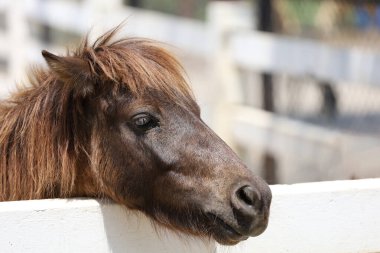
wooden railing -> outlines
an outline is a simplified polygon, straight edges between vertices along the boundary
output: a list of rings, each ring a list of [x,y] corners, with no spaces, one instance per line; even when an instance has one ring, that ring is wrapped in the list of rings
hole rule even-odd
[[[342,181],[272,186],[273,198],[269,225],[266,231],[258,237],[251,238],[234,246],[221,246],[211,240],[204,240],[174,233],[153,225],[148,218],[137,212],[130,211],[120,206],[102,201],[86,199],[61,199],[7,202],[0,202],[0,249],[1,253],[18,252],[40,253],[51,252],[63,252],[120,253],[124,252],[135,253],[145,252],[160,253],[222,253],[226,252],[233,253],[280,253],[284,252],[301,253],[367,253],[380,252],[380,217],[378,213],[380,209],[380,179],[368,179],[370,180]]]

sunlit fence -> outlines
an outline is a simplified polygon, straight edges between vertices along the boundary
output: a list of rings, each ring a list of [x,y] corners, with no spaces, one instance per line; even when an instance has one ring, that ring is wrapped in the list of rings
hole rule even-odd
[[[273,198],[272,210],[269,225],[266,232],[258,237],[249,239],[235,246],[229,247],[219,245],[211,240],[195,238],[167,231],[159,227],[154,227],[148,218],[140,214],[129,211],[118,205],[96,200],[64,199],[5,202],[0,203],[0,249],[2,253],[19,252],[63,252],[120,253],[124,252],[135,253],[145,252],[164,253],[252,253],[256,252],[280,253],[284,252],[301,253],[367,253],[380,252],[380,242],[378,238],[380,231],[380,217],[378,213],[380,206],[380,179],[371,180],[344,181],[272,186]]]

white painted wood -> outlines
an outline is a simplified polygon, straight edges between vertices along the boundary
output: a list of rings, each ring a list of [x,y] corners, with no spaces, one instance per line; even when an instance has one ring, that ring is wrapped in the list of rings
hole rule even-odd
[[[275,73],[283,73],[298,76],[310,76],[329,81],[379,85],[380,81],[380,75],[378,69],[380,62],[380,55],[378,52],[362,50],[358,49],[333,46],[321,41],[276,35],[261,32],[246,31],[234,33],[230,41],[232,55],[235,62],[242,67],[258,71],[265,71]]]
[[[136,212],[131,212],[117,205],[89,199],[63,199],[4,202],[0,202],[0,253],[25,252],[88,252],[95,253],[120,252],[137,253],[141,252],[164,253],[250,253],[259,252],[280,253],[284,252],[301,253],[361,253],[380,252],[380,215],[380,178],[354,181],[338,181],[289,185],[272,185],[273,199],[268,230],[258,237],[251,238],[235,246],[229,247],[217,245],[213,242],[185,236],[180,236],[159,228],[155,229],[146,217]]]
[[[246,29],[250,28],[251,9],[249,3],[240,1],[236,2],[226,1],[213,1],[208,4],[207,11],[207,23],[209,30],[209,38],[213,46],[210,55],[212,62],[211,81],[209,85],[210,89],[214,90],[213,96],[209,98],[212,102],[213,117],[211,121],[211,126],[218,135],[222,136],[224,141],[229,145],[233,147],[235,143],[231,138],[229,123],[231,118],[230,104],[235,103],[242,103],[242,91],[239,87],[239,77],[233,61],[229,51],[228,36],[231,29],[235,29],[237,27]]]
[[[118,253],[124,252],[133,253],[147,252],[164,253],[182,252],[187,253],[195,252],[204,253],[212,253],[215,246],[213,242],[179,236],[171,232],[161,229],[156,230],[145,216],[135,212],[128,211],[124,208],[114,204],[109,204],[95,200],[67,199],[55,199],[51,200],[44,200],[9,202],[0,202],[0,252],[5,253],[36,252],[40,253],[51,252],[78,252],[105,253],[109,252]]]
[[[86,0],[81,3],[63,0],[47,1],[42,4],[38,1],[24,0],[25,4],[26,13],[28,17],[53,27],[77,33],[81,35],[86,34],[91,29],[91,33],[92,37],[96,37],[106,30],[114,27],[125,20],[125,28],[122,32],[128,35],[143,37],[157,40],[199,55],[209,55],[211,48],[207,27],[203,22],[195,20],[177,17],[152,11],[133,8],[121,5],[120,1],[116,0],[110,1],[102,1]],[[194,43],[194,38],[200,38],[199,43]],[[45,10],[41,16],[41,9]]]
[[[234,106],[231,130],[233,135],[237,142],[246,146],[265,148],[272,152],[286,152],[294,147],[298,147],[300,149],[308,149],[314,145],[327,146],[331,148],[336,148],[341,146],[344,141],[346,136],[340,132],[327,129],[296,120],[291,119],[248,106]]]

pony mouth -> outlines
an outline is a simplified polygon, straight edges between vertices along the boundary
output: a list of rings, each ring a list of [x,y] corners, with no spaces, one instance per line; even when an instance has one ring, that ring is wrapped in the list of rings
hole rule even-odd
[[[242,234],[230,225],[224,220],[215,214],[210,213],[206,215],[208,216],[208,217],[211,222],[211,233],[213,237],[218,243],[226,245],[234,245],[240,242],[249,238],[249,236],[245,235]]]

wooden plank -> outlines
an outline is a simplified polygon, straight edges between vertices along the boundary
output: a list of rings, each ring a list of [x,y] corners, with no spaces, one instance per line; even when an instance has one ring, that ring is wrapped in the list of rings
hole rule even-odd
[[[340,132],[320,127],[310,124],[280,116],[247,106],[235,106],[232,114],[231,125],[231,132],[237,143],[249,147],[263,149],[275,153],[286,153],[290,150],[311,150],[318,146],[326,148],[337,148],[343,145],[343,142],[349,137]]]
[[[73,32],[83,35],[92,30],[91,36],[96,36],[126,20],[125,28],[122,32],[127,35],[146,37],[157,40],[199,55],[206,55],[211,51],[211,47],[207,27],[203,22],[185,18],[181,18],[174,16],[147,10],[137,9],[119,5],[114,0],[112,5],[107,2],[97,2],[91,5],[91,1],[84,1],[84,5],[78,2],[59,0],[54,1],[49,1],[39,4],[35,1],[27,1],[25,7],[28,18],[56,28]],[[201,43],[194,43],[194,38],[201,38]]]
[[[194,252],[205,253],[211,253],[216,245],[212,242],[186,237],[181,237],[171,232],[154,228],[149,219],[140,213],[133,212],[115,204],[95,200],[67,199],[55,199],[51,200],[0,202],[0,252],[4,253],[19,252],[39,253],[56,252],[66,252],[119,253],[123,252],[134,253],[146,252],[165,253],[175,253],[179,252],[190,253]]]
[[[348,48],[333,46],[320,41],[255,32],[245,32],[234,33],[231,37],[231,54],[236,64],[251,70],[278,73],[282,73],[299,76],[310,76],[327,81],[336,82],[344,82],[376,85],[380,85],[380,72],[377,70],[380,65],[380,53],[367,50],[362,50],[354,48]]]
[[[148,218],[138,213],[129,211],[122,207],[108,202],[89,199],[60,199],[4,202],[0,202],[0,251],[5,253],[16,252],[108,252],[119,253],[123,252],[136,253],[140,252],[175,253],[179,252],[216,253],[252,253],[256,252],[281,253],[285,252],[300,253],[357,253],[380,252],[380,217],[377,212],[380,208],[380,179],[368,179],[364,180],[323,182],[289,185],[271,185],[273,196],[269,225],[266,231],[258,237],[251,238],[232,247],[221,246],[212,241],[177,235],[161,229],[155,229]]]

